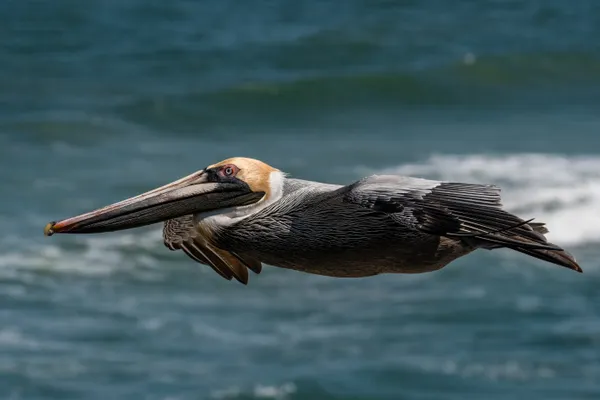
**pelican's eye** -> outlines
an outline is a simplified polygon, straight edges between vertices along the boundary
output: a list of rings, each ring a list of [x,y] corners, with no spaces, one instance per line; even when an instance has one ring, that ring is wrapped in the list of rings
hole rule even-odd
[[[235,176],[239,170],[235,165],[231,164],[229,164],[222,166],[219,170],[219,175],[226,178]]]

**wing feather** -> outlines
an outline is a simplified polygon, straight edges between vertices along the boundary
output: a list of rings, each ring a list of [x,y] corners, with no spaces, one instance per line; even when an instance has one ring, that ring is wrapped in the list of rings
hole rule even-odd
[[[200,263],[208,265],[216,272],[225,279],[230,280],[235,277],[240,282],[244,284],[248,284],[248,268],[256,273],[260,273],[262,268],[262,263],[258,260],[225,251],[214,246],[205,239],[195,227],[192,214],[178,218],[166,221],[163,230],[163,238],[165,246],[172,250],[181,250],[192,259]]]
[[[502,209],[500,189],[492,185],[445,182],[398,176],[372,176],[364,179],[351,186],[344,196],[344,200],[387,213],[397,222],[423,232],[441,236],[456,237],[470,236],[497,245],[521,246],[522,248],[556,250],[560,248],[547,242],[540,229],[535,230],[524,220]]]

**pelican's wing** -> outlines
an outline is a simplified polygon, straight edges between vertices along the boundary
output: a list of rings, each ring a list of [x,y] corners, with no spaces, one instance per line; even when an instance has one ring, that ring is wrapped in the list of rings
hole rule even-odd
[[[398,176],[371,176],[346,187],[343,196],[343,200],[369,208],[377,212],[387,213],[398,224],[426,233],[460,239],[477,246],[488,248],[506,247],[542,260],[580,272],[583,271],[573,256],[560,247],[548,242],[544,235],[548,232],[543,223],[531,223],[503,210],[500,195],[500,190],[497,186],[436,181]]]
[[[461,238],[470,238],[479,244],[490,247],[507,247],[531,250],[535,249],[558,250],[562,249],[547,242],[542,233],[547,232],[542,224],[530,224],[522,219],[503,210],[501,204],[500,189],[492,185],[487,185],[445,182],[391,175],[367,177],[347,187],[342,200],[388,214],[393,220],[402,225],[422,232],[442,236]]]
[[[193,215],[190,215],[166,221],[163,230],[163,238],[165,246],[172,250],[181,250],[191,258],[200,263],[211,266],[215,271],[225,279],[230,280],[234,277],[242,283],[247,284],[248,280],[248,274],[247,269],[250,269],[256,273],[260,273],[262,268],[261,262],[253,259],[243,258],[236,254],[225,251],[217,248],[210,243],[199,233],[194,224]]]

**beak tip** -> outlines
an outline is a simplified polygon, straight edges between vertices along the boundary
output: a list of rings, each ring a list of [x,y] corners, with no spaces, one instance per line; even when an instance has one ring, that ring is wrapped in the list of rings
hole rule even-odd
[[[52,236],[55,232],[54,229],[53,229],[56,223],[56,221],[50,221],[44,228],[44,235],[50,237],[48,236]]]

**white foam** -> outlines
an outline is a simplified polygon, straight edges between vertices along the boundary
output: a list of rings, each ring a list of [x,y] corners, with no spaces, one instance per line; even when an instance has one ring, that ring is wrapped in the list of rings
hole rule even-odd
[[[498,361],[494,363],[480,362],[467,362],[449,359],[450,360],[444,360],[428,357],[420,357],[416,359],[408,359],[407,363],[416,368],[431,372],[459,376],[465,378],[481,378],[493,381],[505,380],[510,381],[528,381],[544,379],[551,379],[558,373],[549,365],[526,363],[515,360]]]
[[[211,396],[212,398],[222,400],[229,399],[233,399],[241,397],[246,397],[247,392],[251,392],[253,398],[260,399],[264,399],[285,400],[289,398],[289,396],[296,392],[297,389],[295,384],[290,382],[291,383],[285,383],[279,386],[256,384],[252,390],[245,391],[236,386],[222,390],[214,391]]]
[[[163,251],[161,228],[144,232],[132,232],[110,235],[84,235],[72,238],[76,246],[70,241],[68,248],[57,243],[48,243],[54,239],[43,239],[49,244],[41,244],[24,248],[16,248],[9,251],[0,253],[0,273],[4,276],[10,276],[17,270],[50,270],[57,272],[77,273],[87,275],[107,275],[123,269],[140,267],[149,268],[158,266],[157,261],[146,253],[150,250]]]
[[[513,212],[526,219],[532,218],[545,223],[550,231],[548,239],[560,245],[581,245],[600,242],[600,156],[567,156],[547,154],[490,155],[478,154],[470,155],[434,155],[422,162],[392,167],[377,173],[390,173],[450,181],[496,184],[502,188],[503,203],[507,210]]]
[[[16,328],[8,327],[0,330],[0,347],[26,349],[36,349],[40,347],[40,344],[36,341],[26,336],[19,330]]]
[[[264,398],[275,399],[280,400],[288,398],[288,396],[296,391],[296,386],[292,383],[287,383],[280,386],[256,385],[254,389],[254,396],[257,398]]]

